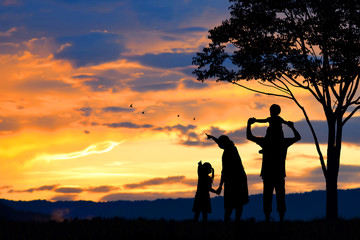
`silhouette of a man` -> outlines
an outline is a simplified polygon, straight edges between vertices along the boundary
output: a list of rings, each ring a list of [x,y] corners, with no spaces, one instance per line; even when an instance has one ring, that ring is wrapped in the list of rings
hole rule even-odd
[[[279,137],[281,136],[271,138],[267,137],[256,137],[252,134],[251,125],[256,121],[255,118],[249,118],[247,125],[247,139],[256,143],[263,148],[263,155],[261,173],[260,175],[263,180],[263,209],[266,222],[270,222],[270,214],[272,210],[272,202],[273,192],[275,188],[277,203],[277,209],[280,218],[280,222],[283,222],[286,210],[285,199],[285,179],[286,175],[285,166],[285,161],[288,147],[301,139],[300,135],[294,126],[293,122],[288,122],[286,123],[294,133],[294,137],[290,138]]]

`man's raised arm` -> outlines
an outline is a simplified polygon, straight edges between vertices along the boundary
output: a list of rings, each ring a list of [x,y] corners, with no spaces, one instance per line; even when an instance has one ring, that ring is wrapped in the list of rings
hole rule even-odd
[[[294,123],[289,121],[288,123],[287,121],[287,124],[291,130],[292,130],[294,134],[294,138],[292,138],[292,143],[294,143],[302,139],[301,138],[301,137],[298,131],[295,129],[294,124]]]
[[[249,118],[247,124],[247,128],[246,133],[247,139],[254,142],[256,141],[256,137],[252,134],[251,127],[251,125],[255,122],[255,118]]]

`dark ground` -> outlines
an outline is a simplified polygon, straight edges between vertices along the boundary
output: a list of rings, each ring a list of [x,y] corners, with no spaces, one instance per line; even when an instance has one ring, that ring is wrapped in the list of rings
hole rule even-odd
[[[242,221],[239,223],[232,222],[226,225],[221,221],[211,221],[207,223],[196,223],[189,221],[147,220],[146,219],[128,220],[117,218],[106,219],[98,218],[90,220],[66,220],[62,222],[49,221],[47,222],[26,222],[0,221],[1,230],[0,235],[0,240],[11,239],[27,240],[34,239],[39,240],[44,239],[48,240],[84,239],[129,239],[133,240],[137,239],[156,240],[164,239],[168,240],[203,239],[213,240],[220,239],[252,239],[250,240],[259,239],[269,240],[276,239],[290,239],[294,240],[301,239],[311,240],[314,239],[318,240],[345,239],[345,240],[360,239],[360,219],[346,220],[340,220],[335,223],[328,223],[324,220],[302,221],[286,221],[282,224],[275,222],[267,223],[250,220]]]

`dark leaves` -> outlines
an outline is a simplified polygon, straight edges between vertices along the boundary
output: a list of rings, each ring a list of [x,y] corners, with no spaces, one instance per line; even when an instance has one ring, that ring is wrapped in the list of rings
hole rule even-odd
[[[230,8],[231,18],[223,21],[221,25],[210,30],[209,39],[213,42],[193,59],[193,64],[199,67],[193,72],[199,80],[203,81],[210,78],[227,81],[256,79],[266,81],[273,81],[285,75],[294,78],[301,77],[313,83],[322,84],[336,83],[348,79],[352,79],[359,73],[360,57],[360,2],[353,0],[342,1],[338,0],[330,0],[325,2],[321,0],[312,0],[308,1],[296,0],[273,1],[267,0],[249,0],[245,1],[229,0],[232,4]],[[235,47],[236,51],[230,51],[229,44]]]

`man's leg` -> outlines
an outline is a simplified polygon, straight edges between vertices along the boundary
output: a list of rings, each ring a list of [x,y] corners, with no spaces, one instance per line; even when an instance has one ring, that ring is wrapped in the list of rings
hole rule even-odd
[[[279,214],[280,220],[280,222],[283,222],[284,218],[284,215],[286,211],[285,196],[285,179],[283,178],[276,180],[275,188],[277,201],[277,210]]]
[[[238,223],[240,221],[242,214],[243,210],[243,206],[236,208],[235,213],[235,219]]]
[[[272,201],[274,186],[272,181],[268,179],[263,179],[263,209],[265,216],[265,221],[268,222],[270,221],[270,214],[272,210]]]
[[[224,222],[226,223],[230,222],[230,220],[232,212],[232,208],[225,208]]]

